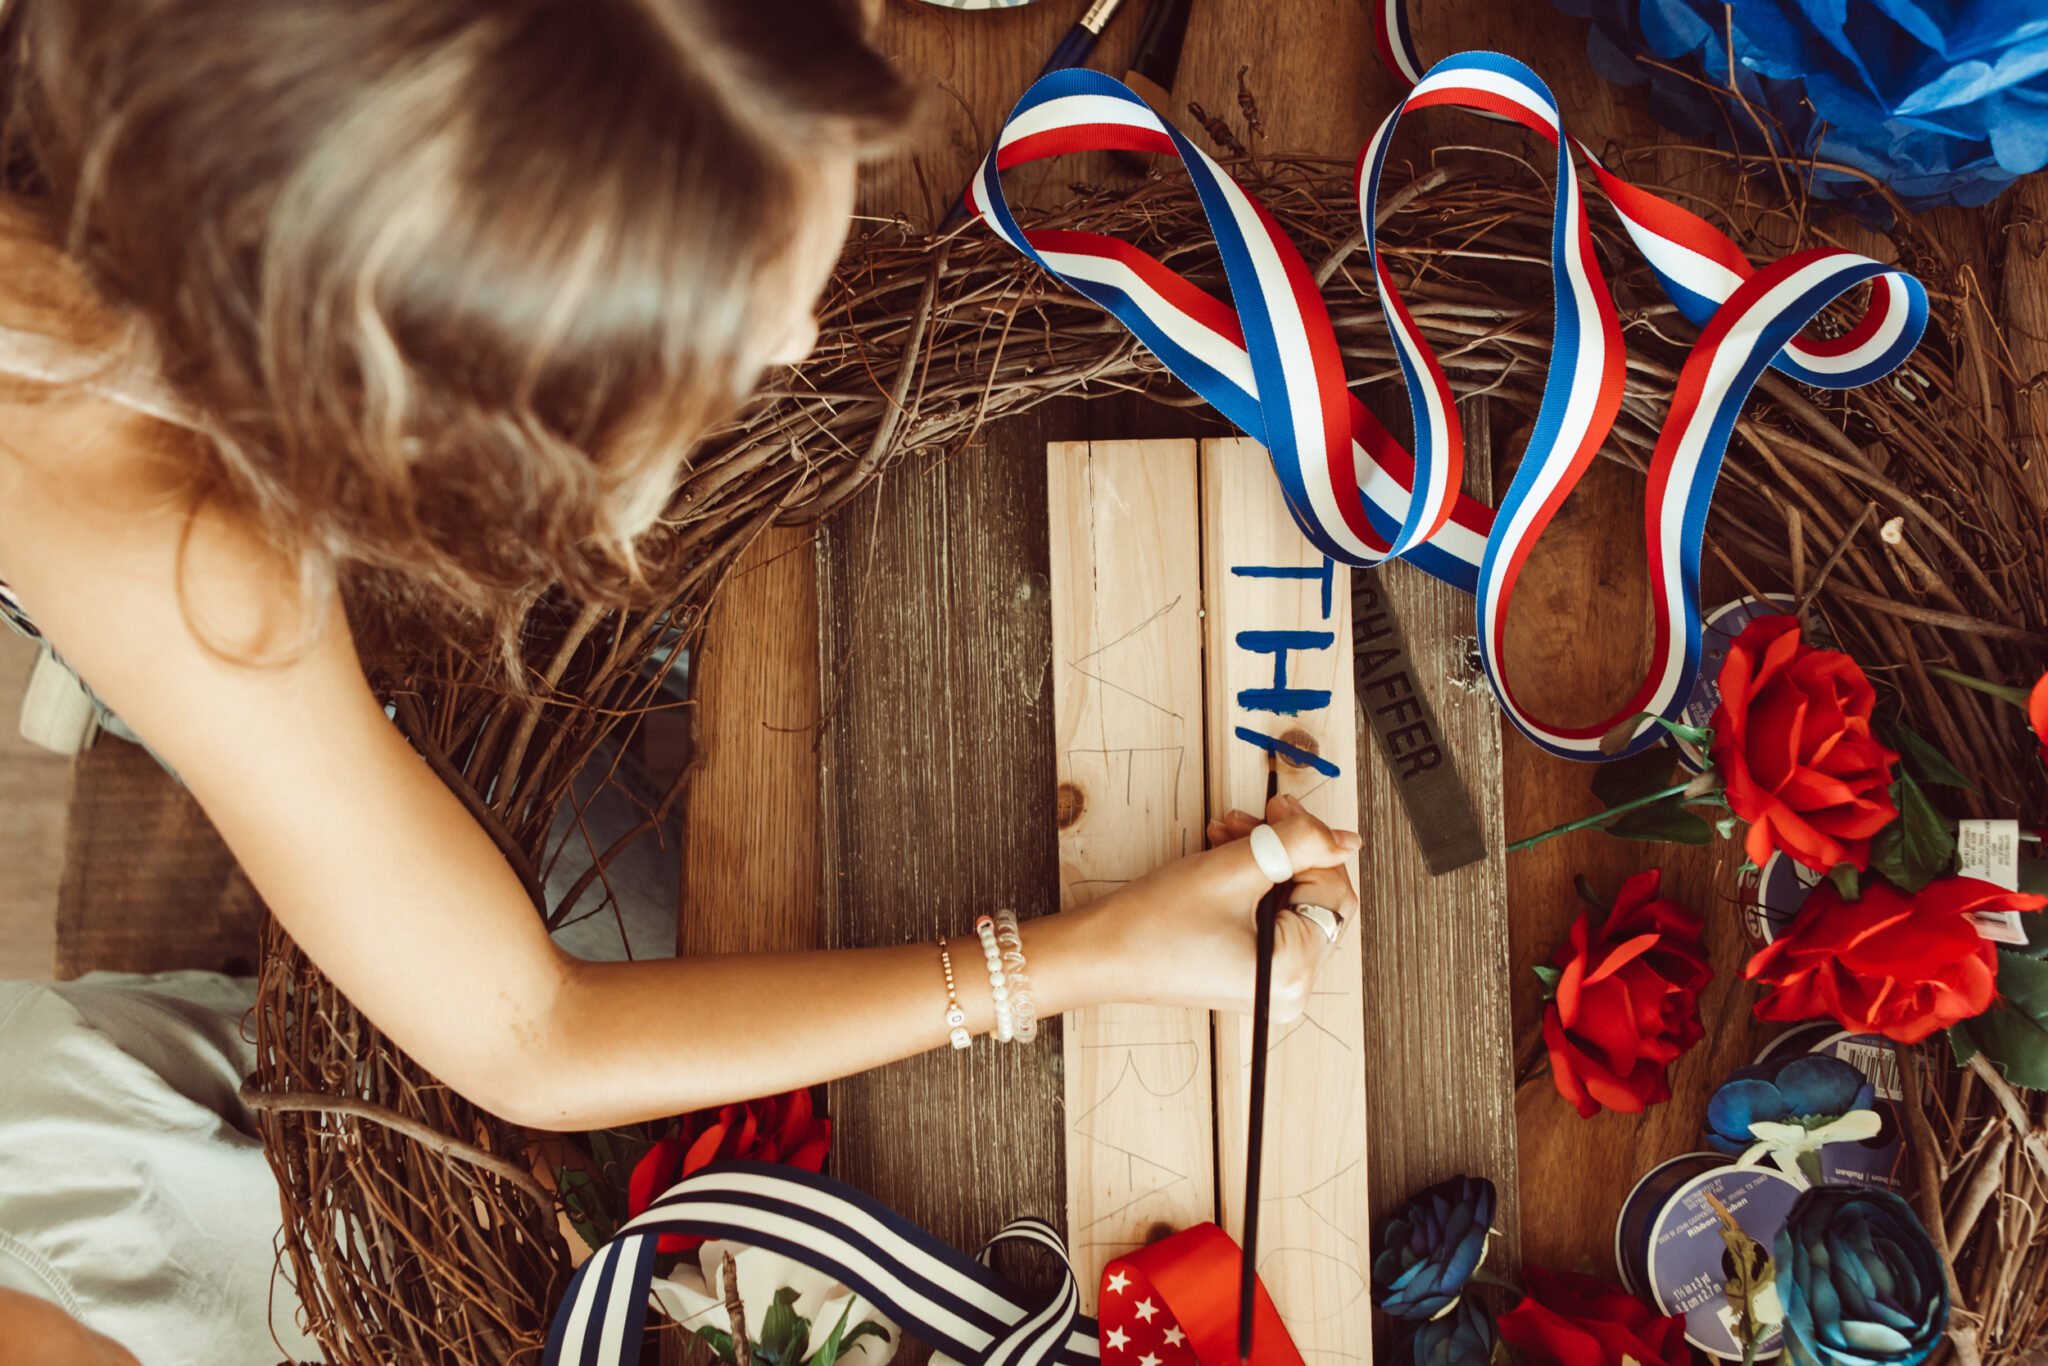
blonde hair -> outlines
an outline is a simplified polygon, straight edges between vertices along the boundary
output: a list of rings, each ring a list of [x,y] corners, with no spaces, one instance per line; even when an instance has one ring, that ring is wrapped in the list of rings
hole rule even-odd
[[[202,435],[193,478],[297,562],[372,588],[382,607],[509,633],[522,607],[551,583],[587,600],[625,597],[642,577],[635,540],[667,499],[692,440],[733,410],[770,356],[762,299],[775,295],[821,159],[857,156],[901,124],[909,98],[846,4],[822,0],[17,0],[6,23],[7,185],[42,200],[51,230],[117,316],[136,320],[166,384]]]

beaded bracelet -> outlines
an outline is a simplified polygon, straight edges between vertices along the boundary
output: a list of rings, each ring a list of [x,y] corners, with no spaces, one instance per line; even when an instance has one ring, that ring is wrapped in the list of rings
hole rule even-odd
[[[1037,1017],[1031,982],[1027,970],[1019,923],[1013,910],[1005,909],[995,912],[995,934],[1001,953],[1013,1023],[1013,1037],[1016,1042],[1026,1044],[1034,1042],[1037,1032]]]
[[[989,914],[981,914],[975,922],[975,930],[982,946],[994,1004],[996,1021],[993,1035],[1000,1043],[1012,1042],[1014,1034],[1013,1012],[1000,949],[998,945],[994,920]]]
[[[954,1050],[970,1048],[972,1039],[965,1027],[966,1015],[958,996],[949,946],[942,937],[937,943],[940,955],[948,1004],[944,1019],[950,1030],[950,1043]]]

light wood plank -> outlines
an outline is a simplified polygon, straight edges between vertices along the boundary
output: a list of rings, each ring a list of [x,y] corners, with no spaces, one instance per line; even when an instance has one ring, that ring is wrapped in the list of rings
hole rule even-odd
[[[1357,751],[1347,570],[1327,565],[1328,578],[1247,577],[1244,569],[1323,570],[1327,561],[1302,538],[1285,507],[1266,452],[1253,441],[1234,437],[1202,443],[1202,475],[1208,699],[1210,810],[1261,809],[1268,767],[1266,749],[1245,738],[1246,732],[1271,737],[1312,753],[1335,772],[1280,763],[1280,789],[1338,828],[1358,827]],[[1271,1042],[1258,1269],[1304,1358],[1321,1363],[1370,1360],[1365,1047],[1359,934],[1353,930],[1321,972],[1306,1017],[1275,1032]],[[1236,1235],[1242,1220],[1251,1022],[1219,1016],[1216,1037],[1218,1165],[1224,1226]],[[1276,686],[1276,654],[1246,646],[1282,644],[1247,633],[1298,632],[1301,646],[1285,653],[1285,687],[1329,694],[1320,700],[1257,697]]]
[[[1201,572],[1194,529],[1199,515],[1196,442],[1188,440],[1053,443],[1048,463],[1061,908],[1081,907],[1155,867],[1202,846],[1204,761]],[[1110,1004],[1074,1013],[1065,1025],[1069,1246],[1088,1313],[1094,1309],[1102,1268],[1112,1259],[1146,1243],[1155,1228],[1179,1229],[1215,1219],[1210,1017],[1205,1011]]]

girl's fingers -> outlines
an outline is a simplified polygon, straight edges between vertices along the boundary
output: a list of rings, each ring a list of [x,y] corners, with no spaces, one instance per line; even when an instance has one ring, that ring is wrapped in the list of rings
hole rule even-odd
[[[1275,923],[1275,949],[1272,1006],[1272,1018],[1275,1023],[1288,1023],[1300,1018],[1306,1011],[1317,973],[1334,951],[1334,947],[1315,924],[1298,914],[1283,910]]]
[[[1280,838],[1298,876],[1308,870],[1340,865],[1361,846],[1360,836],[1354,831],[1335,831],[1295,803],[1291,813],[1269,822]],[[1287,799],[1275,798],[1276,803]]]
[[[1222,819],[1209,821],[1207,827],[1208,842],[1212,847],[1248,837],[1252,829],[1261,823],[1258,818],[1250,813],[1234,809],[1225,814]]]
[[[1307,904],[1325,907],[1341,916],[1347,924],[1357,915],[1359,904],[1347,870],[1340,866],[1310,870],[1294,879],[1287,900],[1289,905]]]

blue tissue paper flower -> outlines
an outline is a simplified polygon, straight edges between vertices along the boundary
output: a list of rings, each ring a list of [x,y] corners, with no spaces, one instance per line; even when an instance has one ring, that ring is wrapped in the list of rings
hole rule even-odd
[[[1925,1230],[1906,1203],[1895,1194],[1842,1186],[1819,1186],[1804,1193],[1793,1206],[1774,1246],[1777,1283],[1784,1310],[1785,1355],[1791,1366],[1918,1366],[1941,1341],[1949,1315],[1949,1298],[1941,1262]]]
[[[1854,1066],[1834,1056],[1795,1053],[1737,1069],[1710,1099],[1707,1109],[1705,1141],[1718,1151],[1740,1156],[1755,1140],[1750,1127],[1756,1121],[1784,1123],[1835,1118],[1854,1110],[1868,1110],[1875,1105],[1874,1089]]]
[[[1588,53],[1603,77],[1627,84],[1651,83],[1651,112],[1675,132],[1754,152],[1770,144],[1787,157],[1838,162],[1884,182],[1911,207],[1985,204],[2020,176],[2048,165],[2048,6],[2031,0],[1738,0],[1727,10],[1719,0],[1554,0],[1560,10],[1592,19]],[[1811,181],[1818,198],[1870,202],[1869,185],[1857,174],[1821,170]],[[1724,87],[1731,75],[1743,98],[1765,115],[1765,129],[1739,102],[1695,82]]]
[[[1411,1342],[1413,1366],[1489,1366],[1496,1338],[1493,1320],[1472,1298],[1461,1298],[1449,1313],[1419,1324]]]
[[[1456,1177],[1426,1189],[1381,1226],[1371,1277],[1376,1301],[1392,1317],[1413,1321],[1430,1320],[1457,1302],[1469,1279],[1483,1261],[1496,1203],[1495,1187],[1485,1178]]]

